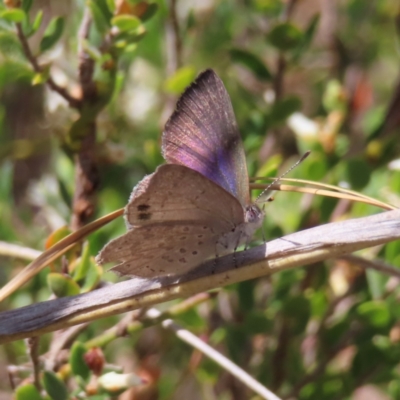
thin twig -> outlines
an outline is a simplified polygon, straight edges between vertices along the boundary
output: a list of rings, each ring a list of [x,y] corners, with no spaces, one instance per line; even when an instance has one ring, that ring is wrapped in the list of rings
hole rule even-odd
[[[86,123],[84,129],[84,136],[81,142],[81,147],[79,153],[75,155],[75,189],[72,208],[73,212],[71,223],[72,230],[77,230],[86,224],[89,218],[93,215],[95,208],[95,201],[94,196],[99,185],[99,171],[96,162],[95,150],[96,144],[96,136],[97,128],[95,119]]]
[[[176,0],[169,0],[169,10],[168,17],[165,24],[165,41],[166,49],[165,53],[166,61],[166,76],[173,76],[182,64],[182,43],[176,7]],[[170,94],[166,94],[161,117],[161,121],[165,122],[175,108],[176,98]]]
[[[97,130],[96,120],[97,112],[92,110],[89,114],[87,108],[85,111],[87,115],[81,115],[82,124],[79,135],[81,138],[79,151],[75,156],[75,189],[72,206],[73,214],[71,220],[71,229],[76,230],[85,225],[95,209],[95,203],[94,196],[100,180],[95,154]],[[96,85],[93,78],[95,62],[85,49],[85,42],[89,34],[92,21],[92,17],[89,7],[86,7],[78,35],[79,47],[79,78],[82,95],[82,102],[90,106],[95,104],[98,100],[98,95]]]
[[[182,43],[178,18],[176,7],[176,0],[170,0],[169,15],[167,22],[166,29],[167,51],[167,71],[168,75],[172,75],[182,64]]]
[[[279,400],[281,399],[261,384],[246,372],[220,353],[189,331],[183,328],[172,320],[171,319],[167,319],[162,322],[162,326],[166,329],[173,331],[177,336],[179,338],[198,350],[214,361],[242,382],[256,393],[260,395],[263,399],[272,400]],[[147,316],[150,318],[158,318],[161,316],[161,312],[153,308],[147,311]]]
[[[86,51],[84,43],[88,38],[92,21],[91,13],[89,7],[86,7],[84,13],[81,25],[79,29],[78,35],[79,49],[79,80],[81,85],[82,95],[83,100],[88,102],[94,101],[97,95],[96,87],[93,81],[93,77],[94,69],[95,62]]]
[[[27,343],[29,355],[32,362],[34,380],[34,384],[37,389],[39,392],[41,391],[40,374],[39,348],[39,337],[31,337],[27,339]]]
[[[390,265],[386,263],[381,260],[368,260],[362,257],[354,255],[345,255],[338,258],[352,263],[357,265],[365,269],[372,269],[385,274],[396,277],[396,278],[400,278],[400,269]]]
[[[281,99],[283,95],[284,89],[284,77],[286,70],[287,63],[283,52],[279,52],[276,63],[276,71],[273,83],[273,86],[275,94],[275,102]],[[288,22],[295,7],[298,0],[288,0],[280,18],[281,22]]]
[[[48,353],[44,356],[45,370],[50,370],[52,371],[56,369],[57,365],[60,361],[59,360],[62,349],[67,349],[76,338],[88,325],[88,323],[84,323],[71,327],[64,331],[58,332],[53,337]]]
[[[294,9],[298,0],[288,0],[282,14],[281,19],[286,22],[287,21],[288,21],[293,12]]]
[[[273,85],[275,96],[275,102],[279,101],[282,98],[284,89],[284,76],[286,69],[286,61],[285,57],[281,52],[278,56],[276,63],[276,71],[273,83]]]
[[[279,50],[275,62],[275,71],[272,84],[274,93],[274,103],[276,104],[283,98],[285,91],[285,76],[287,69],[287,64],[286,55],[284,51]],[[289,139],[281,128],[277,128],[272,131],[274,144],[275,149],[276,145],[282,149],[283,153],[287,155],[292,153],[295,148],[293,138]],[[287,0],[280,18],[281,23],[285,23],[289,21],[290,17],[297,2],[297,0]],[[270,145],[269,152],[273,151]]]
[[[16,22],[17,34],[23,49],[25,55],[36,73],[42,73],[43,71],[42,67],[39,64],[36,57],[33,54],[30,48],[26,37],[23,32],[22,25]],[[70,95],[66,89],[61,87],[55,82],[51,76],[49,76],[46,82],[49,87],[63,97],[68,103],[70,107],[77,109],[81,108],[81,101],[78,99]]]
[[[273,354],[272,361],[272,365],[274,365],[273,371],[271,371],[272,379],[272,388],[275,390],[279,389],[283,382],[286,375],[285,370],[288,352],[288,346],[290,342],[289,328],[289,324],[287,318],[283,317],[281,326],[278,335],[277,334],[278,340],[277,347]]]
[[[87,348],[96,347],[103,347],[118,337],[124,336],[128,334],[132,334],[148,326],[152,326],[159,323],[164,319],[179,315],[210,299],[214,295],[211,293],[200,293],[185,300],[163,312],[160,316],[159,320],[146,318],[146,312],[141,316],[141,310],[135,310],[130,313],[115,326],[109,329],[100,335],[92,339],[85,343]]]
[[[13,257],[27,260],[31,261],[34,260],[42,254],[42,252],[37,250],[1,241],[0,240],[0,256]]]

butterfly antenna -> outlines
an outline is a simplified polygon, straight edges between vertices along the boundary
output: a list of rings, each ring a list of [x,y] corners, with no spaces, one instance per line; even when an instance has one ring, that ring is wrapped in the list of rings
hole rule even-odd
[[[257,198],[255,202],[259,202],[260,198],[264,196],[269,190],[273,185],[281,181],[281,179],[287,175],[288,174],[301,163],[310,155],[311,151],[310,150],[306,152],[305,152],[301,158],[293,165],[286,171],[280,176],[274,180],[267,186]],[[265,203],[270,199],[271,195],[261,202]]]

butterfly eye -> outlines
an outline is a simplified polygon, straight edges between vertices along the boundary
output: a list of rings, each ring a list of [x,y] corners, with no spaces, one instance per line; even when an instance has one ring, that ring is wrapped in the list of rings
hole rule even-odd
[[[246,222],[252,223],[250,222],[259,222],[263,213],[257,205],[253,204],[246,207],[246,218],[245,216]]]

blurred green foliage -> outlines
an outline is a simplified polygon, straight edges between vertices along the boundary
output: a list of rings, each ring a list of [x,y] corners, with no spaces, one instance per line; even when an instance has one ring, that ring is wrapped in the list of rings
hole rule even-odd
[[[96,159],[100,168],[101,186],[96,194],[97,217],[124,206],[134,185],[163,162],[160,150],[160,134],[178,96],[201,70],[211,67],[219,73],[230,95],[244,141],[250,176],[273,176],[292,165],[305,150],[312,149],[312,155],[292,173],[291,177],[314,180],[351,188],[393,204],[400,205],[399,128],[395,110],[387,107],[398,97],[398,5],[392,1],[297,2],[278,0],[183,2],[154,2],[99,0],[86,2],[92,21],[87,39],[77,40],[86,7],[84,1],[49,2],[7,0],[0,7],[0,240],[42,250],[65,235],[72,213],[71,205],[74,194],[74,153],[79,148],[85,123],[97,119]],[[175,319],[207,341],[280,396],[305,400],[324,399],[359,399],[358,392],[372,388],[394,400],[399,398],[400,319],[397,281],[374,271],[365,271],[347,261],[333,260],[225,288],[213,299],[177,315]],[[125,338],[111,340],[103,349],[108,370],[135,372],[148,381],[147,389],[160,399],[257,398],[247,387],[228,378],[225,371],[158,326],[139,329]],[[0,305],[2,311],[48,299],[50,295],[65,296],[94,289],[101,280],[117,280],[94,263],[93,257],[107,241],[126,231],[121,219],[92,235],[80,251],[72,251]],[[265,227],[268,239],[341,218],[352,218],[379,212],[369,205],[281,192],[267,208]],[[49,395],[45,397],[28,381],[14,391],[17,399],[65,399],[78,394],[89,397],[88,384],[95,374],[87,365],[85,342],[98,336],[119,322],[118,316],[91,323],[70,348],[69,358],[43,374],[41,383]],[[78,70],[80,45],[94,62],[94,79],[98,96],[96,104],[87,103],[79,113],[46,85],[50,76],[73,95],[79,97]],[[5,376],[7,365],[20,365],[28,360],[22,341],[0,348],[0,376]],[[367,249],[359,254],[400,267],[400,242],[394,242],[377,249]],[[0,286],[21,270],[27,261],[1,255]],[[19,24],[41,69],[34,71],[18,36],[15,24]],[[41,339],[43,354],[54,340],[47,335]],[[105,388],[96,392],[97,399],[110,399],[111,393]],[[19,384],[29,373],[21,370],[13,379]],[[4,378],[0,383],[0,391],[12,393]]]

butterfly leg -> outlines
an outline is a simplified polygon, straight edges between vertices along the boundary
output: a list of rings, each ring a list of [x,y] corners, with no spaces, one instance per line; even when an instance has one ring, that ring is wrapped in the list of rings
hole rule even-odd
[[[214,268],[213,272],[211,273],[215,273],[216,268],[219,257],[225,255],[229,253],[229,247],[230,247],[226,237],[222,236],[216,241],[215,248]]]
[[[240,232],[240,233],[237,238],[237,239],[233,252],[233,257],[235,268],[239,267],[238,266],[236,254],[238,246],[239,247],[241,240],[240,240],[243,233],[244,232]]]
[[[216,241],[215,246],[215,256],[213,265],[212,274],[214,274],[216,270],[217,266],[218,258],[219,258],[218,249],[218,241]]]

